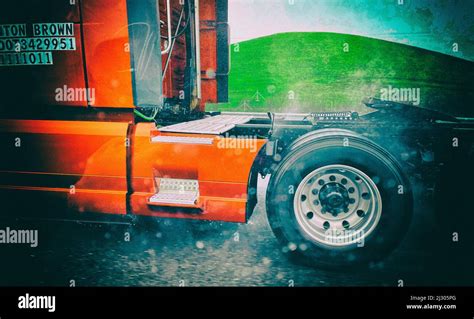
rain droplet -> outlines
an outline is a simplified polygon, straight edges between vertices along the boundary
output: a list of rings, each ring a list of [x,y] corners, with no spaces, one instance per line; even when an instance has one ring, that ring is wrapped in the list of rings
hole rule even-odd
[[[297,249],[297,245],[294,243],[289,243],[288,245],[288,249],[292,251],[295,251]]]
[[[196,247],[199,249],[203,249],[205,245],[204,244],[202,241],[197,241],[196,243]]]

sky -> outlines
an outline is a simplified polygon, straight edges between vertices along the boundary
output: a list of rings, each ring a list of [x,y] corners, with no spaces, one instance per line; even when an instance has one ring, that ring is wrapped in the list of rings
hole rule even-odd
[[[231,42],[235,43],[272,34],[286,32],[332,32],[359,35],[411,45],[455,56],[474,61],[474,1],[469,0],[292,0],[229,0],[229,20],[231,31]]]

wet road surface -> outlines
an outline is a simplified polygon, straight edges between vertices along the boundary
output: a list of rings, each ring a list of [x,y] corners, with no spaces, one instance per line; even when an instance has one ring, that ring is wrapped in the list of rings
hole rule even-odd
[[[260,204],[256,208],[249,224],[214,223],[179,220],[147,220],[147,224],[139,226],[42,222],[14,224],[2,221],[2,230],[6,227],[21,229],[30,228],[39,230],[39,245],[35,248],[19,245],[0,245],[0,286],[69,286],[73,281],[76,286],[293,286],[396,286],[402,282],[406,286],[474,285],[473,264],[473,251],[467,246],[452,242],[449,234],[435,235],[422,216],[430,212],[425,206],[417,207],[420,222],[413,222],[408,236],[393,254],[382,262],[364,268],[344,269],[333,271],[316,269],[290,261],[281,250],[269,226],[265,215],[263,187],[259,187]]]

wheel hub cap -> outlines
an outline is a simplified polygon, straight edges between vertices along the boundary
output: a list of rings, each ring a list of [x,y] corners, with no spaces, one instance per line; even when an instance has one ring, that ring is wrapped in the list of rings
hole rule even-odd
[[[340,213],[347,212],[349,203],[349,194],[347,190],[340,184],[336,183],[329,183],[324,185],[321,189],[319,196],[319,200],[322,206],[321,212],[323,213],[328,212],[336,216]]]
[[[305,237],[319,245],[326,247],[344,247],[359,243],[372,233],[379,221],[382,211],[382,200],[377,187],[373,180],[360,170],[346,165],[329,165],[317,169],[308,174],[299,184],[295,193],[294,210],[298,224]]]

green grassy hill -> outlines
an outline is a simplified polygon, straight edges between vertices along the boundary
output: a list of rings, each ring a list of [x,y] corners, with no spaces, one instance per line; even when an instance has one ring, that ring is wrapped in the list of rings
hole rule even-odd
[[[400,88],[420,88],[421,101],[420,106],[465,116],[474,116],[474,96],[473,92],[474,76],[474,63],[453,57],[401,44],[358,36],[329,33],[283,33],[242,42],[231,46],[231,71],[229,79],[229,103],[208,106],[208,110],[301,112],[316,111],[353,110],[363,113],[369,111],[361,102],[363,98],[370,96],[380,96],[380,90],[389,86]]]

